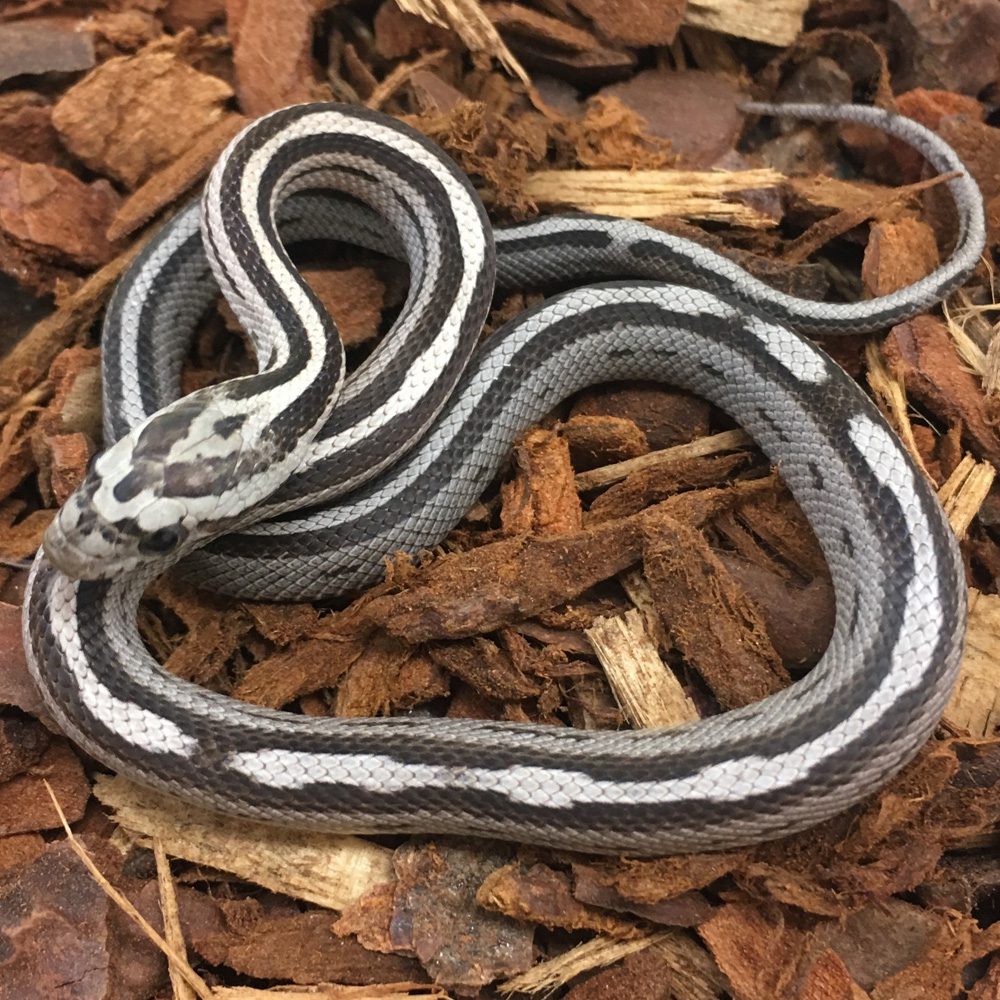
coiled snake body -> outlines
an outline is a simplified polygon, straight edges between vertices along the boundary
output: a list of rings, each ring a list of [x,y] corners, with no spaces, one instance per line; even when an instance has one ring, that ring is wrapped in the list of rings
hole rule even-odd
[[[386,116],[336,105],[303,105],[261,118],[234,140],[213,171],[203,199],[167,225],[125,274],[108,311],[103,347],[107,441],[112,442],[52,525],[33,569],[23,622],[30,666],[53,717],[75,741],[112,768],[183,798],[243,816],[355,832],[464,832],[595,851],[643,854],[728,847],[803,829],[855,803],[909,760],[937,724],[953,683],[965,624],[964,577],[955,542],[934,495],[878,412],[843,370],[794,332],[852,332],[887,327],[936,303],[972,270],[985,242],[979,190],[949,146],[912,121],[868,108],[751,105],[758,112],[870,123],[907,141],[943,172],[959,213],[959,239],[952,257],[930,276],[894,295],[856,304],[827,304],[784,296],[704,247],[632,222],[587,216],[544,219],[494,234],[468,181],[432,143]],[[594,732],[494,722],[413,718],[315,719],[238,703],[170,676],[155,663],[136,634],[136,607],[147,582],[175,562],[203,587],[248,597],[301,600],[349,592],[378,578],[386,554],[436,545],[494,476],[516,436],[568,394],[598,380],[657,378],[688,388],[722,407],[750,431],[779,469],[820,540],[836,590],[836,623],[829,649],[807,678],[763,702],[689,726],[647,731]],[[340,338],[277,239],[336,237],[407,260],[412,278],[407,303],[380,347],[345,383]],[[194,325],[220,286],[250,335],[261,371],[178,399],[181,366]],[[603,276],[622,279],[568,291],[521,315],[473,351],[494,288],[494,268],[503,287]]]

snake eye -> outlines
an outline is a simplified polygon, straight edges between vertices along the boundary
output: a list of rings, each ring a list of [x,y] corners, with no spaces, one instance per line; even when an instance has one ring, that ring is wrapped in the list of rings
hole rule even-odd
[[[182,531],[176,527],[165,527],[159,529],[140,541],[139,546],[140,551],[149,554],[166,554],[173,550],[182,541]]]

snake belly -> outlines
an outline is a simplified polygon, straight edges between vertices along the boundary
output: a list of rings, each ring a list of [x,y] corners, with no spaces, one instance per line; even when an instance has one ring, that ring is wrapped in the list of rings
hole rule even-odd
[[[954,682],[964,631],[966,585],[957,546],[933,492],[876,409],[838,365],[794,331],[850,332],[880,328],[921,312],[963,281],[986,241],[981,197],[951,148],[917,123],[871,108],[752,105],[750,111],[871,123],[905,140],[950,177],[960,233],[953,255],[930,276],[890,296],[861,303],[829,304],[786,297],[695,243],[630,222],[596,217],[555,217],[496,232],[496,276],[502,287],[604,276],[624,279],[571,289],[522,314],[474,349],[493,283],[494,241],[472,188],[440,150],[388,117],[335,105],[305,105],[269,115],[235,139],[214,170],[203,201],[165,227],[124,276],[109,310],[104,339],[105,429],[115,448],[97,462],[36,560],[25,605],[24,628],[30,666],[49,709],[68,735],[105,764],[141,782],[220,811],[276,822],[353,832],[467,833],[601,852],[640,855],[731,847],[804,829],[857,802],[902,767],[933,732]],[[379,577],[385,555],[437,544],[496,474],[517,435],[569,394],[595,382],[624,378],[660,379],[699,393],[740,421],[775,462],[820,541],[834,584],[837,617],[829,649],[805,680],[757,704],[687,726],[643,731],[595,732],[473,720],[307,718],[239,703],[170,676],[149,656],[136,631],[136,608],[146,584],[173,562],[205,588],[268,599],[302,599],[349,593]],[[410,295],[393,328],[365,365],[343,384],[336,338],[281,248],[276,225],[287,240],[332,235],[409,261]],[[177,401],[180,367],[194,323],[215,295],[216,282],[235,301],[263,366],[257,378]],[[245,492],[234,435],[252,460],[256,488]]]

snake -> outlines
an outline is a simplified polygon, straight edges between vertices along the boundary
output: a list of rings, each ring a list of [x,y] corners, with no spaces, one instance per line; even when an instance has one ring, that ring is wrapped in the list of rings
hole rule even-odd
[[[218,158],[199,199],[165,223],[123,274],[106,312],[101,355],[106,445],[48,528],[29,577],[22,624],[29,667],[54,722],[98,762],[144,785],[219,813],[299,828],[362,834],[461,834],[601,853],[641,856],[732,848],[802,831],[859,803],[898,772],[933,734],[954,684],[964,638],[966,590],[959,548],[931,485],[865,391],[810,338],[886,329],[932,307],[967,279],[985,247],[984,210],[979,188],[955,152],[929,128],[890,111],[859,105],[747,103],[747,113],[869,125],[911,146],[938,172],[954,203],[957,235],[951,254],[931,274],[892,294],[856,302],[817,302],[782,293],[704,245],[633,220],[583,214],[552,215],[493,230],[470,179],[431,140],[385,113],[321,102],[282,109],[249,124]],[[704,396],[747,430],[778,470],[815,533],[832,577],[836,612],[830,645],[804,678],[760,702],[677,727],[602,730],[401,713],[375,718],[320,718],[246,704],[168,674],[144,646],[137,627],[138,602],[149,583],[169,567],[209,591],[255,600],[326,600],[349,596],[383,577],[388,555],[434,549],[497,477],[518,435],[573,392],[602,381],[659,380]],[[398,259],[410,269],[406,298],[380,343],[349,376],[336,326],[293,264],[285,245],[323,237]],[[181,372],[197,324],[221,290],[252,344],[257,371],[181,395]],[[526,287],[554,293],[479,341],[495,290]]]

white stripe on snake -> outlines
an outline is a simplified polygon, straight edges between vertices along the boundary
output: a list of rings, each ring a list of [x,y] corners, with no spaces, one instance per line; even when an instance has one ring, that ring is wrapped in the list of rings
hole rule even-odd
[[[872,403],[837,365],[797,333],[868,331],[886,327],[931,307],[961,283],[975,265],[986,241],[980,192],[952,150],[920,124],[872,108],[748,105],[752,112],[870,124],[907,141],[943,173],[957,208],[959,237],[953,255],[931,275],[891,296],[847,305],[807,301],[779,293],[706,248],[633,222],[588,216],[553,217],[497,231],[494,237],[472,186],[432,143],[387,116],[337,105],[307,105],[281,110],[253,124],[231,143],[212,173],[203,200],[167,224],[123,277],[107,314],[103,344],[106,438],[113,442],[54,521],[34,566],[23,619],[30,666],[52,715],[72,738],[106,765],[151,786],[224,812],[281,823],[353,832],[443,832],[494,836],[560,847],[641,855],[729,847],[805,829],[857,802],[899,770],[931,735],[951,691],[965,629],[965,583],[957,546],[932,490]],[[136,607],[147,582],[174,563],[204,588],[247,597],[300,600],[350,593],[381,576],[385,556],[438,544],[498,472],[516,436],[568,395],[594,382],[633,378],[664,380],[704,396],[747,428],[778,468],[816,533],[831,571],[837,619],[829,648],[807,678],[758,704],[679,728],[609,731],[414,717],[321,719],[265,710],[223,697],[166,674],[137,636]],[[278,238],[336,237],[407,261],[412,285],[398,319],[371,358],[343,384],[343,352],[332,323],[293,267]],[[261,372],[178,399],[181,366],[196,323],[220,287],[247,328]],[[513,320],[475,349],[495,283],[505,288],[615,278],[562,293]]]

